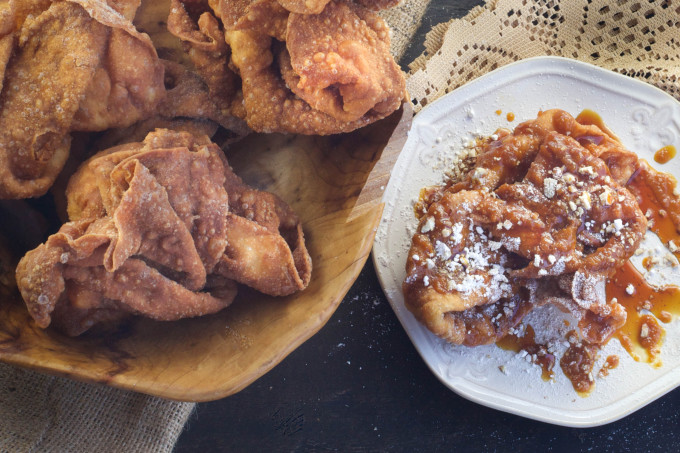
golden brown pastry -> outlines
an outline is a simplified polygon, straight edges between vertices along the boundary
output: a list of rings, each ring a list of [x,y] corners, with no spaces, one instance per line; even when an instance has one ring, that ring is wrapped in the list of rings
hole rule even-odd
[[[266,294],[286,296],[307,286],[311,272],[311,260],[306,250],[300,221],[288,206],[276,196],[247,187],[231,170],[221,150],[206,137],[197,137],[185,132],[158,130],[147,136],[144,142],[127,144],[98,153],[86,162],[71,179],[67,190],[69,221],[44,244],[26,254],[17,268],[17,283],[30,312],[41,328],[53,323],[71,335],[78,335],[97,323],[114,320],[130,313],[161,320],[173,320],[216,312],[230,304],[236,293],[236,282],[244,283]]]
[[[545,303],[548,298],[570,310],[579,318],[582,335],[592,343],[602,343],[626,321],[625,310],[614,300],[606,300],[604,289],[606,279],[635,252],[647,228],[647,221],[634,196],[623,186],[637,166],[637,157],[630,167],[633,154],[595,126],[579,125],[567,112],[552,110],[540,113],[537,119],[519,125],[514,132],[500,131],[497,140],[487,140],[476,160],[475,165],[460,182],[446,184],[428,191],[425,203],[426,209],[413,240],[407,262],[407,276],[403,288],[407,307],[436,334],[454,343],[473,345],[495,342],[535,306]]]
[[[69,0],[49,2],[11,2],[0,17],[5,23],[1,28],[6,34],[0,41],[0,74],[4,74],[0,102],[0,198],[22,198],[40,196],[50,187],[68,157],[71,131],[97,131],[112,127],[125,127],[149,115],[164,95],[162,66],[148,37],[136,31],[129,20],[139,3],[135,0],[111,2],[111,6],[102,0]],[[7,26],[12,21],[16,28]]]
[[[227,118],[233,118],[232,113],[239,117],[244,117],[243,103],[238,76],[226,64],[231,54],[218,20],[212,15],[206,2],[183,3],[178,0],[171,0],[171,7],[168,19],[168,31],[176,36],[182,41],[188,57],[195,69],[196,73],[200,75],[208,90],[210,96],[202,96],[202,104],[206,106],[206,110],[213,110],[220,115]],[[180,75],[178,69],[173,70],[174,85],[183,86],[179,81],[188,77]],[[230,123],[225,127],[233,127]],[[170,96],[171,99],[179,96]],[[191,89],[198,92],[196,88]]]
[[[288,11],[300,14],[317,14],[321,13],[330,0],[277,0]],[[371,10],[380,10],[392,7],[399,3],[400,0],[359,0],[358,3]]]
[[[316,14],[297,14],[286,8],[287,2],[280,3],[275,0],[233,1],[217,0],[210,3],[215,16],[221,20],[224,28],[224,35],[229,51],[225,52],[218,43],[221,32],[215,26],[214,18],[201,3],[176,0],[168,23],[174,26],[170,29],[193,49],[195,65],[224,107],[236,116],[242,117],[253,130],[263,132],[285,132],[324,135],[351,131],[385,117],[398,108],[405,99],[405,80],[389,51],[389,31],[382,18],[357,3],[342,1],[320,2],[321,10]],[[240,79],[240,91],[219,94],[214,82],[235,75]]]
[[[284,79],[293,92],[315,109],[347,122],[356,121],[368,115],[384,116],[396,110],[402,102],[405,89],[401,72],[389,52],[389,29],[380,17],[353,3],[331,2],[317,15],[290,14],[287,26],[286,45],[289,56],[284,53],[281,58],[281,68]]]

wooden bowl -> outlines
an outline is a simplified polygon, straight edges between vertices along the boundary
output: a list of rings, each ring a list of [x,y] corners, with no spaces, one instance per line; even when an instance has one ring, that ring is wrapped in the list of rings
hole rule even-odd
[[[387,119],[350,134],[325,137],[312,137],[288,135],[253,135],[226,150],[227,156],[236,173],[252,186],[276,193],[289,203],[301,217],[308,248],[313,260],[313,273],[309,288],[291,297],[274,298],[243,288],[232,306],[214,315],[174,322],[157,322],[137,318],[111,335],[89,334],[75,338],[67,337],[51,329],[43,330],[34,325],[17,291],[0,296],[0,361],[40,371],[113,386],[177,400],[204,401],[219,399],[241,390],[273,367],[326,323],[357,277],[370,252],[382,209],[381,198],[391,170],[406,139],[412,116],[409,104]]]

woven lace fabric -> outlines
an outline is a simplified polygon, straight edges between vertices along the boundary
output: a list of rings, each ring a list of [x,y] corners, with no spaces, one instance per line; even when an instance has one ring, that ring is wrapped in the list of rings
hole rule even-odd
[[[410,65],[411,71],[407,86],[416,110],[469,81],[506,64],[526,58],[542,55],[552,55],[576,59],[643,80],[680,99],[680,5],[677,1],[663,0],[491,0],[482,7],[476,7],[466,16],[435,27],[426,38],[426,51]]]

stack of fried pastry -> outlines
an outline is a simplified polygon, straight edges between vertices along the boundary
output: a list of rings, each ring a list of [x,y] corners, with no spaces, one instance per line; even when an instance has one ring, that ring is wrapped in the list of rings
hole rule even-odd
[[[408,256],[406,278],[403,284],[406,305],[415,316],[436,334],[455,344],[476,345],[492,343],[506,335],[534,307],[551,302],[567,309],[578,319],[582,337],[590,343],[601,344],[626,322],[626,311],[615,299],[606,300],[605,282],[637,249],[647,229],[647,221],[632,193],[624,187],[633,172],[642,165],[635,154],[625,149],[615,137],[595,126],[581,124],[563,110],[540,112],[536,119],[520,124],[514,131],[502,130],[482,143],[473,167],[462,179],[426,190],[422,202],[424,210]]]
[[[197,137],[187,133],[159,129],[149,134],[143,142],[123,145],[98,153],[86,162],[71,179],[67,190],[69,221],[43,244],[26,254],[17,267],[17,283],[31,314],[41,328],[52,323],[70,335],[78,335],[96,324],[110,322],[134,314],[161,320],[173,320],[216,312],[230,304],[236,293],[236,282],[246,284],[266,294],[286,295],[307,287],[311,271],[311,260],[305,246],[300,221],[287,204],[273,194],[256,190],[246,185],[232,172],[222,151],[205,136]]]
[[[0,7],[0,144],[0,198],[23,198],[41,195],[48,190],[61,170],[68,156],[72,131],[99,131],[114,127],[128,126],[150,115],[164,96],[163,67],[148,36],[137,31],[131,22],[139,2],[130,0],[107,3],[95,0],[46,1],[42,0],[9,0]]]
[[[52,187],[59,204],[67,183],[68,223],[20,261],[17,271],[18,286],[33,318],[41,328],[52,324],[75,336],[96,325],[137,314],[164,321],[215,312],[232,302],[239,282],[269,295],[286,295],[307,287],[312,267],[297,215],[277,196],[247,187],[233,174],[220,148],[209,140],[220,129],[219,142],[226,145],[250,132],[285,132],[320,135],[348,132],[388,116],[405,100],[405,80],[389,51],[389,29],[375,11],[395,4],[395,0],[172,0],[159,2],[132,0],[8,0],[0,3],[0,199],[21,199],[42,196]],[[145,26],[155,39],[137,29]],[[82,144],[71,152],[71,142]],[[88,156],[106,148],[82,164]]]
[[[112,130],[105,142],[140,140],[155,127],[186,130],[211,135],[221,126],[240,138],[251,130],[262,132],[284,132],[324,135],[351,131],[385,117],[397,109],[405,98],[405,80],[389,51],[389,29],[373,10],[392,5],[394,0],[322,0],[312,1],[286,0],[171,0],[167,25],[179,49],[183,43],[187,53],[162,60],[148,35],[137,30],[132,20],[159,23],[167,18],[137,17],[141,0],[8,0],[0,4],[0,199],[39,197],[51,187],[68,158],[73,133]],[[161,9],[147,3],[139,16]]]
[[[263,132],[285,132],[324,135],[351,131],[385,117],[397,109],[405,99],[405,79],[390,53],[389,30],[384,21],[373,11],[397,3],[391,0],[354,2],[350,0],[238,0],[173,0],[168,25],[169,30],[181,38],[188,48],[193,63],[209,87],[213,97],[234,115],[245,120],[253,130]]]

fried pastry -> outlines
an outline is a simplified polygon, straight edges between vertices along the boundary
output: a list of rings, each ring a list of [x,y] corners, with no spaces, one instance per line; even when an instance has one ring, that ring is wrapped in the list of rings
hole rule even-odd
[[[534,307],[550,301],[568,309],[578,318],[583,337],[591,343],[601,344],[625,323],[626,312],[615,300],[607,300],[604,289],[606,279],[635,252],[647,229],[647,221],[634,196],[623,185],[638,165],[637,157],[612,137],[595,126],[581,125],[564,111],[552,110],[540,113],[537,119],[521,124],[513,131],[499,131],[497,140],[486,140],[473,168],[460,182],[452,181],[427,191],[424,203],[425,211],[413,239],[407,262],[407,276],[403,288],[407,307],[436,334],[454,343],[472,345],[492,343],[502,337]]]
[[[251,132],[244,121],[230,114],[228,110],[219,108],[207,86],[200,76],[179,63],[167,60],[161,60],[165,69],[165,82],[166,96],[159,104],[156,113],[150,117],[125,128],[109,129],[100,136],[97,142],[96,149],[103,149],[120,144],[141,141],[152,131],[158,128],[189,132],[198,135],[207,135],[212,138],[221,126],[230,135],[222,140],[222,144],[236,141]]]
[[[53,323],[70,335],[78,335],[98,323],[115,321],[132,313],[160,320],[173,320],[216,312],[230,304],[236,293],[236,282],[246,284],[266,294],[286,296],[307,286],[311,272],[311,260],[306,250],[300,221],[287,204],[274,195],[248,187],[231,170],[222,151],[206,137],[197,137],[185,132],[157,130],[140,143],[131,143],[100,152],[84,163],[72,178],[67,189],[69,221],[43,244],[25,255],[17,269],[17,283],[29,310],[38,325],[44,328]]]
[[[321,13],[330,0],[278,0],[278,3],[282,6],[288,11],[300,14],[317,14]]]
[[[288,11],[300,14],[312,14],[312,15],[321,13],[330,0],[277,0]],[[392,7],[399,3],[400,0],[359,0],[360,5],[372,10],[380,10]]]
[[[221,20],[229,53],[225,53],[216,43],[219,38],[211,13],[203,12],[193,21],[189,20],[192,11],[201,11],[196,2],[185,1],[173,10],[169,23],[175,24],[171,30],[195,50],[196,66],[206,81],[238,75],[241,87],[234,101],[233,93],[221,97],[220,105],[245,120],[253,130],[263,132],[285,132],[324,135],[351,131],[385,117],[397,109],[406,98],[404,76],[389,52],[389,29],[380,17],[359,4],[347,1],[306,2],[306,6],[297,9],[293,4],[298,2],[278,2],[274,0],[209,2],[215,16]],[[318,13],[294,12],[311,8]],[[208,82],[212,91],[218,93],[214,83]]]
[[[288,21],[286,39],[289,58],[281,57],[287,66],[280,66],[284,79],[293,92],[315,109],[347,122],[356,121],[368,114],[384,116],[396,110],[403,99],[404,87],[400,70],[389,53],[389,30],[381,18],[353,3],[330,2],[318,15],[291,14]]]
[[[195,69],[197,74],[201,76],[209,91],[209,99],[203,99],[202,104],[226,117],[234,115],[241,118],[245,115],[242,105],[243,101],[238,77],[226,64],[231,54],[224,37],[224,32],[220,27],[218,20],[211,12],[206,2],[183,3],[178,0],[171,0],[171,7],[168,19],[168,31],[179,38],[182,42],[187,54]],[[175,70],[175,79],[179,71]]]
[[[112,127],[125,127],[149,115],[163,97],[163,68],[148,37],[136,31],[129,19],[139,5],[138,1],[119,1],[108,4],[101,0],[66,0],[68,1],[14,3],[3,13],[3,20],[11,20],[17,27],[2,26],[9,33],[0,42],[0,63],[4,72],[3,87],[0,97],[0,169],[0,198],[22,198],[40,196],[50,187],[68,157],[71,131],[97,131]]]

